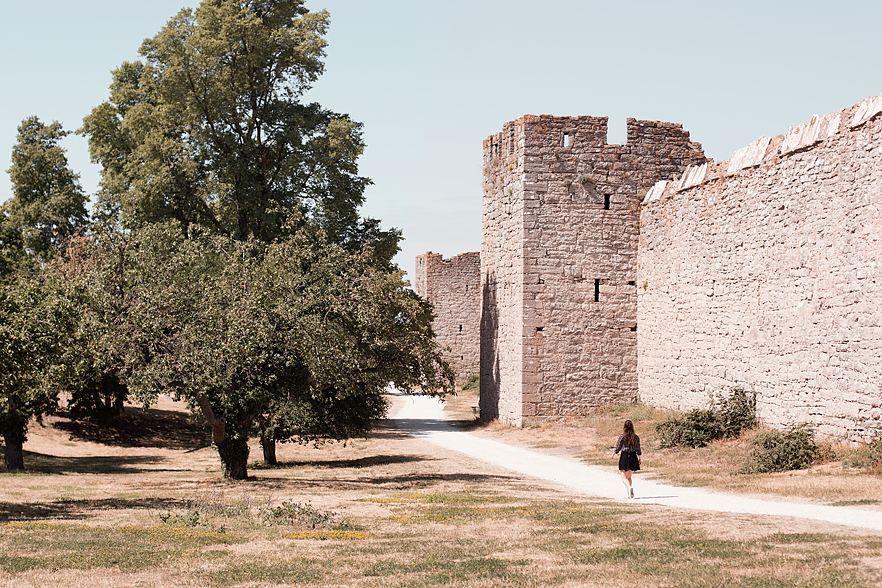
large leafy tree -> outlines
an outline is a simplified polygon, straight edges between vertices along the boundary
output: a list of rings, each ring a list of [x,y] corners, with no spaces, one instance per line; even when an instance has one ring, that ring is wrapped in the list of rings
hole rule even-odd
[[[195,11],[184,9],[154,37],[145,41],[140,50],[143,61],[124,64],[114,72],[110,100],[100,105],[84,120],[83,132],[88,135],[92,158],[103,166],[98,206],[102,216],[119,218],[128,228],[175,218],[185,231],[193,223],[238,240],[252,238],[269,242],[283,233],[291,209],[323,227],[331,241],[359,249],[365,239],[383,244],[373,250],[388,262],[397,250],[398,231],[380,231],[375,220],[359,218],[358,211],[368,179],[358,175],[357,160],[364,147],[360,124],[315,104],[302,104],[300,98],[322,72],[328,13],[309,13],[300,0],[204,0]]]
[[[114,72],[109,99],[83,120],[93,160],[103,165],[97,215],[109,225],[118,225],[126,237],[117,254],[95,252],[105,268],[110,261],[125,266],[126,284],[114,291],[132,299],[122,305],[135,352],[105,354],[107,367],[126,364],[118,381],[140,396],[171,386],[213,424],[214,435],[227,476],[244,477],[248,435],[259,425],[267,456],[276,440],[342,438],[364,431],[386,408],[380,392],[392,380],[411,390],[416,380],[426,389],[448,389],[448,370],[437,356],[426,309],[405,291],[391,261],[401,234],[357,213],[369,180],[359,175],[356,162],[364,147],[360,125],[346,116],[300,100],[322,71],[328,13],[309,13],[300,0],[204,0],[196,10],[183,10],[141,48],[142,61],[124,64]],[[373,314],[386,322],[385,330],[355,318]],[[293,257],[284,264],[274,256],[283,249]],[[340,312],[346,294],[354,307]],[[142,242],[145,233],[165,244]],[[321,316],[308,308],[323,308]]]
[[[158,393],[171,391],[201,411],[212,427],[212,434],[228,478],[247,477],[248,439],[268,414],[284,422],[275,433],[275,440],[345,439],[364,432],[387,409],[383,392],[390,382],[404,390],[452,390],[452,376],[432,335],[429,307],[406,290],[399,274],[378,270],[369,251],[351,253],[325,241],[321,232],[307,226],[269,245],[256,240],[239,241],[193,228],[186,237],[175,223],[152,225],[132,234],[124,241],[91,238],[83,242],[85,263],[72,265],[68,280],[79,283],[99,298],[108,287],[106,266],[123,275],[125,295],[125,311],[113,323],[120,332],[118,339],[132,342],[122,355],[126,383],[138,399],[149,403]]]

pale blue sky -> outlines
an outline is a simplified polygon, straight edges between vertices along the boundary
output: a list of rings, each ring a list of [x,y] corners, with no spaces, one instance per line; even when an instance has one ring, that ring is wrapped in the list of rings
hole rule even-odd
[[[376,183],[368,189],[364,213],[405,231],[398,265],[412,273],[414,256],[431,250],[448,256],[480,248],[481,141],[508,121],[525,114],[610,116],[611,142],[623,142],[625,117],[680,122],[711,157],[720,160],[759,137],[779,134],[818,115],[834,111],[881,92],[882,3],[870,0],[697,2],[689,1],[593,1],[451,0],[435,3],[386,0],[306,0],[309,10],[328,9],[332,16],[325,73],[307,97],[364,123],[367,146],[360,170]],[[75,130],[89,110],[106,99],[111,70],[124,61],[137,59],[137,48],[183,6],[196,4],[185,0],[120,1],[100,0],[0,0],[0,54],[4,56],[0,114],[0,162],[5,173],[18,124],[30,114]],[[71,136],[64,141],[72,167],[81,174],[83,187],[91,194],[97,189],[98,169],[89,162],[84,138]],[[0,176],[0,201],[12,195],[7,173]]]

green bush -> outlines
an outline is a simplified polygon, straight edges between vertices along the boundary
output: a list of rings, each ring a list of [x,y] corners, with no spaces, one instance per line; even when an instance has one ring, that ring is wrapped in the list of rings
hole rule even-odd
[[[756,393],[746,393],[742,387],[733,387],[728,396],[715,399],[710,409],[694,409],[682,417],[673,417],[655,426],[662,448],[680,446],[693,448],[706,446],[711,440],[738,436],[742,430],[756,426]]]
[[[660,448],[665,448],[681,446],[682,444],[683,433],[687,425],[684,419],[675,417],[671,417],[660,423],[656,424],[655,428],[657,435]]]
[[[715,401],[713,406],[718,418],[722,437],[732,438],[739,436],[742,430],[753,428],[757,425],[756,412],[756,393],[748,393],[741,386],[731,388],[729,396]]]
[[[753,447],[749,460],[742,470],[742,473],[763,473],[787,471],[806,468],[814,461],[820,457],[821,453],[814,440],[814,427],[809,423],[803,423],[792,427],[786,431],[770,431],[762,433],[753,440]]]
[[[462,387],[462,390],[479,390],[479,376],[476,374],[469,374],[465,382]]]

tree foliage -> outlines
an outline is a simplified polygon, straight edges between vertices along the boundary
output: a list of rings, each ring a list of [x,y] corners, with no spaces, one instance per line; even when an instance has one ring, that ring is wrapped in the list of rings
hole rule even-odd
[[[77,309],[63,288],[59,290],[45,277],[55,269],[51,267],[39,272],[22,271],[10,276],[0,284],[0,432],[4,437],[6,466],[10,470],[24,469],[22,445],[26,439],[28,423],[32,417],[40,418],[55,411],[58,404],[57,386],[52,385],[64,376],[65,364],[62,358],[68,348],[69,337],[76,323]]]
[[[124,382],[139,400],[149,402],[169,390],[202,412],[211,425],[227,477],[246,477],[247,441],[261,423],[273,419],[274,440],[318,441],[324,439],[345,439],[364,432],[387,408],[382,393],[392,383],[404,390],[452,390],[452,372],[442,360],[431,329],[431,314],[425,303],[405,289],[401,276],[377,269],[370,251],[351,253],[325,241],[321,232],[306,225],[288,237],[269,244],[254,240],[240,241],[194,228],[185,236],[177,223],[152,225],[130,235],[123,243],[97,239],[85,240],[83,246],[93,248],[85,255],[96,267],[80,266],[79,279],[93,282],[85,287],[99,297],[108,286],[126,291],[124,313],[111,321],[121,333],[115,339],[131,342],[122,357]],[[123,282],[115,286],[100,276],[121,271]]]
[[[368,179],[358,175],[357,160],[364,148],[360,124],[315,104],[302,104],[299,99],[322,72],[328,12],[309,13],[300,0],[205,0],[195,11],[184,9],[154,37],[145,41],[140,50],[144,62],[125,63],[114,72],[110,100],[97,107],[83,122],[93,160],[103,165],[99,209],[104,217],[120,218],[128,228],[174,219],[185,229],[194,224],[236,239],[270,241],[283,234],[289,213],[296,210],[323,228],[331,241],[359,249],[366,239],[384,244],[373,250],[387,262],[397,251],[398,231],[380,231],[375,220],[359,218],[358,211]]]
[[[28,252],[38,258],[49,259],[60,254],[66,241],[88,224],[87,199],[79,184],[79,176],[70,170],[65,152],[58,142],[68,134],[57,121],[45,126],[37,117],[28,117],[18,128],[17,141],[12,151],[12,166],[8,169],[13,189],[13,197],[4,204],[0,222],[4,225],[0,231],[2,246],[8,256],[12,254],[10,248]]]

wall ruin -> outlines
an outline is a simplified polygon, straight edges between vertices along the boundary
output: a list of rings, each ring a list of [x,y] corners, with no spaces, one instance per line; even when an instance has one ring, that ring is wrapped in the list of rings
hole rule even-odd
[[[504,125],[502,132],[484,141],[484,179],[481,270],[481,417],[487,419],[496,418],[519,426],[540,418],[581,413],[606,401],[637,399],[637,327],[636,264],[639,222],[638,196],[660,179],[670,179],[688,167],[706,161],[700,146],[677,124],[627,119],[627,142],[623,145],[608,145],[606,117],[526,116]]]
[[[656,185],[649,194],[642,212],[638,261],[638,376],[641,401],[651,405],[684,409],[708,406],[711,394],[739,385],[758,392],[758,416],[769,425],[781,427],[805,421],[815,423],[822,434],[859,439],[882,427],[882,117],[882,96],[825,117],[814,117],[811,122],[774,139],[764,138],[737,152],[730,161],[688,170],[676,183]]]
[[[416,257],[415,289],[418,294],[433,303],[435,315],[433,326],[439,345],[445,349],[444,356],[456,374],[457,383],[462,384],[470,374],[479,374],[479,362],[480,286],[480,254],[476,252],[465,253],[445,259],[439,254],[428,252]]]

